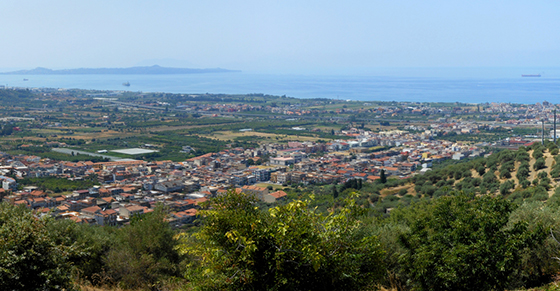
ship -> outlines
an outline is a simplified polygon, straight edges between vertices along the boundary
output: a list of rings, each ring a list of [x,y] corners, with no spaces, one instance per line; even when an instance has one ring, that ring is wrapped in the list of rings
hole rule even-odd
[[[524,77],[541,77],[541,75],[539,74],[525,74],[520,76]]]
[[[121,84],[124,86],[125,86],[129,87],[130,85],[130,84],[128,81]]]

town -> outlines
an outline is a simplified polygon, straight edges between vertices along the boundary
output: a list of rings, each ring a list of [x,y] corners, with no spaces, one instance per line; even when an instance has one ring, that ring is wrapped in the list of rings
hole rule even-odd
[[[516,148],[539,139],[539,125],[547,121],[547,139],[554,134],[549,125],[554,119],[555,106],[547,102],[530,105],[497,104],[440,106],[406,103],[378,104],[323,100],[301,100],[292,98],[255,95],[243,96],[216,96],[152,94],[133,94],[122,92],[76,92],[42,88],[24,92],[43,105],[38,108],[9,108],[10,112],[3,112],[3,133],[8,137],[20,134],[21,138],[12,140],[0,161],[3,200],[16,205],[23,205],[41,214],[74,220],[79,223],[102,225],[126,225],[132,216],[153,211],[155,205],[164,205],[169,212],[168,222],[177,228],[194,222],[201,204],[211,198],[231,190],[253,195],[265,204],[285,200],[290,187],[339,184],[354,179],[372,183],[384,176],[401,179],[431,171],[432,165],[451,160],[459,161],[483,156],[494,148]],[[229,140],[221,142],[217,151],[200,150],[201,144],[173,144],[174,148],[184,156],[169,155],[174,159],[159,156],[157,160],[145,158],[165,151],[165,145],[144,143],[137,135],[152,130],[149,123],[182,129],[177,117],[188,113],[187,119],[205,129],[206,123],[218,128],[224,122],[240,124],[227,130],[234,139],[252,142],[243,146]],[[103,140],[96,135],[77,140],[71,137],[96,127],[110,139],[133,123],[133,118],[144,118],[147,127],[135,129],[129,134],[137,139],[136,149],[131,142],[98,145]],[[18,181],[49,177],[77,182],[90,181],[89,187],[68,189],[52,189]],[[291,122],[277,131],[266,128],[245,128],[249,125],[238,118],[254,120],[253,124],[263,124],[272,118],[278,123]],[[305,119],[294,120],[293,116],[315,118],[323,124],[323,128]],[[20,88],[3,88],[4,91],[21,92]],[[213,138],[217,132],[211,132],[203,137]],[[153,137],[148,141],[157,143],[159,138]],[[140,159],[134,157],[139,154],[148,154]],[[37,132],[36,137],[30,137],[29,132]],[[73,104],[86,104],[80,108]]]

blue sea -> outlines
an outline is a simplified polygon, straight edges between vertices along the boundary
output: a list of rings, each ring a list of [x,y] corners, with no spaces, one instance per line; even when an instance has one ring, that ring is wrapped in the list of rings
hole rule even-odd
[[[106,90],[117,90],[195,94],[204,93],[216,93],[235,94],[258,93],[273,95],[283,95],[299,98],[321,98],[367,101],[457,102],[472,103],[500,102],[532,104],[545,101],[559,104],[560,90],[560,68],[417,68],[410,69],[394,68],[372,70],[358,74],[261,74],[249,72],[173,75],[0,75],[0,84],[12,87],[47,88],[72,88]],[[521,77],[522,74],[541,74],[541,77]],[[130,87],[122,86],[123,82],[130,82]]]

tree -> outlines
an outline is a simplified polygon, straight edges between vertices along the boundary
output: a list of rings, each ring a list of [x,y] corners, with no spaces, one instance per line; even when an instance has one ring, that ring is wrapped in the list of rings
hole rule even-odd
[[[518,170],[516,175],[519,180],[524,180],[528,177],[529,177],[530,170],[529,169],[529,164],[526,162],[525,162],[521,164]]]
[[[256,198],[230,190],[226,195],[214,198],[203,212],[205,220],[202,230],[193,236],[183,235],[182,253],[198,258],[199,265],[192,264],[188,268],[192,284],[191,288],[217,290],[358,290],[374,287],[379,281],[384,272],[380,245],[376,237],[364,235],[359,230],[360,222],[356,219],[360,209],[351,200],[336,214],[332,213],[324,215],[309,207],[309,201],[296,201],[264,211],[255,207]]]
[[[335,199],[338,198],[339,194],[337,190],[336,184],[335,186],[334,184],[332,190],[333,194],[333,198]]]
[[[174,238],[174,233],[169,224],[165,219],[165,212],[162,206],[158,206],[153,212],[133,217],[130,226],[120,229],[116,234],[115,242],[109,251],[105,259],[109,275],[122,286],[128,288],[140,288],[158,283],[162,278],[179,275],[179,254],[175,249],[177,242]]]
[[[487,196],[479,197],[463,194],[452,197],[442,197],[418,212],[417,218],[410,227],[410,232],[400,236],[400,242],[407,251],[401,262],[416,284],[422,290],[504,290],[511,280],[521,261],[521,250],[541,244],[547,236],[545,229],[537,226],[532,231],[528,231],[526,223],[521,221],[508,226],[508,219],[514,207],[512,203],[500,198]]]
[[[526,248],[521,251],[522,259],[520,267],[517,268],[515,277],[519,282],[511,287],[522,286],[526,288],[541,286],[549,282],[552,277],[560,271],[560,266],[556,260],[551,260],[552,257],[558,256],[558,252],[559,246],[552,236],[547,236],[546,240],[542,243],[530,248]],[[560,213],[557,206],[554,202],[550,204],[549,203],[552,198],[545,203],[538,201],[524,203],[512,212],[509,219],[509,225],[513,225],[518,222],[528,222],[528,229],[531,230],[544,226],[550,235],[550,230],[557,232],[558,221],[560,221]]]
[[[7,124],[3,126],[2,131],[2,135],[11,135],[13,132],[13,125],[11,124]]]
[[[485,174],[486,170],[486,168],[485,167],[481,165],[481,167],[480,165],[477,169],[478,174],[481,176]]]
[[[533,166],[534,170],[537,171],[546,167],[546,166],[544,158],[540,157],[535,162]]]
[[[78,251],[72,244],[66,245],[57,244],[54,237],[48,232],[48,227],[56,222],[51,218],[47,217],[39,218],[35,217],[32,212],[21,206],[13,206],[6,203],[0,203],[0,289],[5,290],[57,290],[66,289],[71,286],[71,266],[69,258]]]
[[[512,180],[508,180],[501,184],[500,189],[500,194],[504,195],[509,194],[510,190],[514,188],[515,186],[515,182]]]
[[[383,168],[380,173],[380,181],[383,185],[384,184],[387,182],[386,174],[385,176],[385,171]]]

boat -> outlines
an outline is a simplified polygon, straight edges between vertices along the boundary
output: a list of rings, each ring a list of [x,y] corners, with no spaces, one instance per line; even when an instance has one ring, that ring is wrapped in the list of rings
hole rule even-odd
[[[524,77],[541,77],[541,75],[539,74],[525,74],[520,76]]]
[[[28,81],[28,79],[24,78],[23,81]]]
[[[129,87],[130,85],[130,84],[128,81],[121,84],[124,86],[125,86]]]

